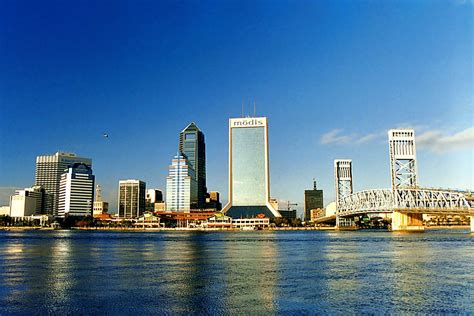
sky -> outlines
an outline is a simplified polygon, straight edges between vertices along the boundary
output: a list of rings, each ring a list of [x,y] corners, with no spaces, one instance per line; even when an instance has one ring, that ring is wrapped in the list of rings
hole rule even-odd
[[[34,182],[36,156],[65,151],[92,158],[96,182],[102,185],[103,197],[111,203],[111,212],[116,211],[118,180],[123,179],[141,179],[151,188],[164,188],[169,164],[177,151],[179,132],[194,120],[206,136],[207,190],[220,192],[223,202],[227,201],[228,171],[228,118],[242,117],[242,102],[245,106],[244,115],[252,115],[255,101],[257,116],[268,116],[269,129],[271,196],[303,206],[304,190],[312,188],[313,177],[323,191],[326,204],[334,200],[333,159],[353,159],[354,190],[390,187],[387,129],[396,128],[415,128],[419,185],[426,187],[474,189],[474,159],[473,2],[466,0],[424,1],[213,1],[0,1],[0,205],[7,205],[14,188],[30,187]]]

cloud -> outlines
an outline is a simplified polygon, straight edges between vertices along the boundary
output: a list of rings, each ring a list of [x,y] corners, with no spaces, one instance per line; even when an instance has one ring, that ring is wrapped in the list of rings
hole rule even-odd
[[[334,129],[322,135],[320,139],[320,143],[326,145],[330,144],[334,144],[339,145],[352,143],[359,144],[365,144],[377,139],[386,134],[385,132],[381,133],[377,132],[378,133],[371,133],[366,135],[350,134],[344,135],[342,129]]]
[[[342,129],[334,129],[322,135],[320,139],[321,144],[345,144],[350,142],[352,138],[351,136],[345,135],[341,135]]]
[[[474,148],[474,127],[470,127],[452,135],[446,135],[442,132],[438,130],[429,130],[422,133],[416,137],[416,143],[419,148],[425,148],[433,152],[438,153],[442,153],[455,150],[466,148]]]
[[[9,205],[10,201],[10,196],[15,194],[15,191],[19,189],[20,188],[10,187],[0,187],[0,206],[5,206]]]

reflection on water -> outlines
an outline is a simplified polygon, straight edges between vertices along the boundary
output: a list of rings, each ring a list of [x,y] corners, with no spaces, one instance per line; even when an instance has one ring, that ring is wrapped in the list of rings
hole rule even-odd
[[[181,314],[195,313],[210,314],[229,314],[320,313],[341,314],[352,313],[437,313],[473,314],[474,310],[474,235],[449,232],[426,232],[422,234],[401,234],[381,232],[238,232],[216,233],[179,232],[163,233],[48,231],[0,232],[0,314],[89,314],[110,313],[147,314],[158,313]]]

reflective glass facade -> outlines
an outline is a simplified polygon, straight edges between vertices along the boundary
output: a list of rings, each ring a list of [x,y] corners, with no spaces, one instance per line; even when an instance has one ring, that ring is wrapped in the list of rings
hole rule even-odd
[[[229,202],[225,207],[223,211],[229,216],[235,218],[269,218],[282,216],[273,207],[269,201],[270,199],[268,157],[268,142],[267,119],[264,117],[252,117],[250,118],[244,118],[230,119],[229,124],[229,140],[230,144],[229,151]]]
[[[266,205],[266,189],[265,166],[265,127],[253,127],[251,128],[236,128],[232,129],[232,198],[233,206],[260,205]]]

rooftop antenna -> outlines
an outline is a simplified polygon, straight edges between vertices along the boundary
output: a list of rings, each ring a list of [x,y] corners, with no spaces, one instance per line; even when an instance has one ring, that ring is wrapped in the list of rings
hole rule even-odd
[[[242,98],[242,118],[244,118],[244,101]]]
[[[316,181],[314,177],[313,179],[313,189],[316,190],[317,188]]]
[[[256,117],[256,103],[254,98],[254,113],[253,117]]]

